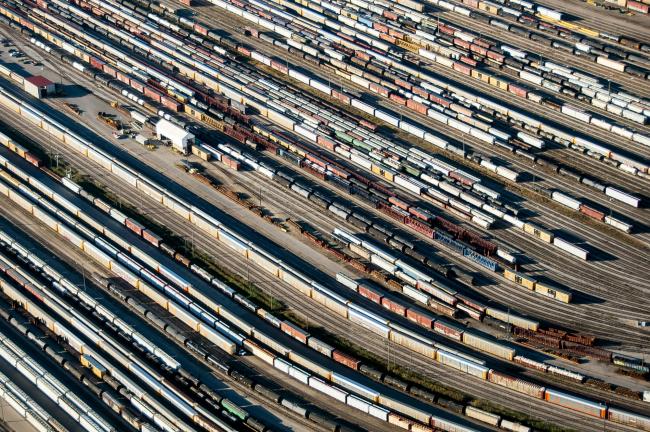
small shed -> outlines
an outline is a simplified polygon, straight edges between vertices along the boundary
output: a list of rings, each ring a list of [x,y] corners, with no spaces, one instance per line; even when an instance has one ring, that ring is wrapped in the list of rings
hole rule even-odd
[[[156,134],[161,139],[168,139],[172,142],[172,146],[184,154],[188,153],[189,146],[193,144],[194,140],[194,135],[186,131],[181,127],[165,119],[160,119],[156,124]]]
[[[28,93],[37,98],[43,98],[47,96],[55,93],[55,84],[51,81],[45,77],[38,75],[40,76],[32,76],[24,79],[24,90]]]

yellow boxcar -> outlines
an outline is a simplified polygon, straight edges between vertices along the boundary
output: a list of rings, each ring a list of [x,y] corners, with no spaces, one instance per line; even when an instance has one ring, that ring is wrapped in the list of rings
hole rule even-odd
[[[102,378],[105,374],[106,370],[103,365],[96,361],[94,358],[87,354],[81,354],[80,361],[83,366],[92,370],[93,374],[97,376],[98,378]]]
[[[483,71],[479,71],[475,69],[473,69],[471,73],[471,77],[477,78],[484,82],[490,83],[490,79],[493,77],[488,73]]]
[[[555,299],[564,303],[570,303],[571,299],[571,293],[561,289],[554,287],[549,286],[538,282],[535,287],[535,291],[541,294]]]
[[[198,120],[201,120],[201,115],[202,115],[201,111],[195,108],[194,108],[190,105],[186,104],[185,106],[184,104],[184,112],[188,114],[194,118]]]
[[[562,291],[558,290],[557,289],[555,298],[558,300],[568,304],[569,303],[571,302],[572,296],[570,292]]]
[[[338,69],[335,71],[336,75],[342,76],[344,78],[348,80],[352,79],[351,78],[350,74],[349,74]]]
[[[202,113],[200,119],[214,128],[222,131],[224,127],[224,122],[212,116],[208,113]]]
[[[600,33],[596,31],[583,27],[580,27],[576,28],[576,31],[589,37],[591,37],[595,38],[599,37]]]
[[[396,39],[395,44],[410,51],[417,53],[420,47],[420,45],[400,39]]]
[[[524,231],[529,234],[533,235],[548,243],[551,243],[554,237],[552,233],[540,227],[530,223],[526,223],[524,226]]]
[[[504,90],[508,90],[508,81],[502,78],[497,77],[492,75],[489,79],[489,84]]]
[[[509,269],[504,269],[504,277],[509,280],[514,282],[527,288],[530,290],[535,290],[536,280],[531,277],[518,272],[513,271]]]
[[[191,150],[192,154],[196,155],[197,156],[203,160],[207,161],[211,159],[211,153],[208,152],[199,145],[195,144],[196,145],[192,145]]]

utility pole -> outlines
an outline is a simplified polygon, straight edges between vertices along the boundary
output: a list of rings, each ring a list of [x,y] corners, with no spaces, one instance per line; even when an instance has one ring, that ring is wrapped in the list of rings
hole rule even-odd
[[[387,370],[390,371],[390,340],[388,339],[386,339],[386,356]]]

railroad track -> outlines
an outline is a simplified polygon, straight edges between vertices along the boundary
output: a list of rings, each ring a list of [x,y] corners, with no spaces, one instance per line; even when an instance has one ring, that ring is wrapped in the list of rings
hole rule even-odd
[[[44,244],[48,246],[48,250],[55,252],[76,269],[87,274],[95,274],[107,278],[114,276],[104,268],[98,265],[83,254],[74,249],[67,247],[46,227],[37,221],[25,223],[25,213],[13,206],[6,209],[0,209],[0,214],[10,219],[27,232],[31,237],[36,238]],[[305,395],[305,400],[309,401],[310,406],[316,406],[327,412],[332,412],[333,416],[337,414],[348,416],[344,405],[340,405],[335,402],[322,397],[314,397],[314,391],[306,386],[300,386],[292,382],[289,387],[292,390],[298,390]],[[305,419],[289,411],[271,406],[270,413],[278,415],[289,423],[289,430],[319,431],[327,429]],[[244,396],[253,396],[252,401],[260,403],[265,406],[269,405],[267,400],[262,399],[249,389],[233,380],[220,369],[208,366],[209,373],[214,373],[220,378],[227,380],[238,393],[243,390]],[[359,424],[364,430],[372,431],[379,430],[389,432],[396,432],[398,429],[391,425],[361,416],[352,421]],[[240,357],[237,361],[258,370],[261,366],[266,367],[264,363],[247,357]],[[180,323],[176,319],[172,318],[172,323]],[[263,372],[258,372],[260,376],[265,376]],[[287,377],[282,377],[282,381],[287,381]],[[199,364],[198,367],[206,367],[206,365]],[[226,357],[222,352],[219,357]],[[193,334],[188,329],[187,334]],[[279,375],[274,373],[274,378]],[[277,430],[283,430],[279,426]],[[89,286],[86,290],[91,291]]]
[[[558,182],[562,186],[561,189],[566,190],[573,191],[574,185],[579,187],[581,191],[585,191],[587,193],[579,193],[578,196],[585,196],[591,199],[596,202],[599,202],[606,206],[614,207],[624,213],[629,215],[629,207],[624,207],[620,205],[614,204],[607,200],[603,198],[603,195],[599,195],[583,186],[579,186],[574,183],[570,183],[566,180],[558,176],[555,176],[549,180],[548,173],[540,169],[539,170],[543,177],[546,176],[545,181],[553,182],[549,187],[556,186]],[[512,165],[521,170],[532,171],[531,167],[520,159],[514,161]],[[492,151],[496,151],[498,156],[503,156],[507,158],[513,158],[512,154],[510,154],[504,151],[498,150],[493,147],[489,147]],[[593,161],[589,169],[590,173],[596,172],[601,164]],[[615,171],[618,171],[617,175],[621,177],[614,180],[616,181],[625,181],[629,179],[627,175],[623,173],[618,170]],[[415,116],[412,111],[405,110],[400,108],[397,111],[406,115]],[[635,217],[642,215],[647,218],[647,212],[635,210],[631,211],[635,213]],[[433,120],[422,116],[417,116],[418,120],[423,119],[422,123],[433,122]],[[313,71],[316,70],[309,65],[303,64],[301,65],[305,66]],[[458,141],[462,140],[462,134],[458,139]],[[644,234],[638,235],[645,238]],[[570,154],[569,157],[574,157],[574,155]],[[248,40],[251,41],[257,42],[257,40]],[[266,45],[266,42],[262,42],[262,44]],[[643,221],[647,219],[639,218]],[[273,51],[274,54],[278,51]],[[332,80],[334,83],[335,79]],[[596,234],[597,236],[601,234]],[[337,79],[337,83],[339,82]],[[382,103],[385,101],[381,101]],[[582,163],[584,162],[580,161]]]
[[[535,314],[539,313],[538,312],[539,306],[533,303],[531,306],[530,310]],[[609,334],[609,330],[606,331],[600,334]],[[550,316],[554,316],[551,312],[549,315]]]
[[[519,298],[514,307],[531,315],[546,319],[550,322],[559,322],[571,328],[576,322],[575,309],[571,306],[565,306],[558,303],[547,304],[537,296],[526,293],[527,301]],[[503,288],[503,283],[497,285],[493,284],[485,287],[476,287],[472,288],[487,296],[495,294],[494,289],[503,294],[497,299],[505,304],[511,304],[513,296],[521,295],[521,288],[512,284],[507,288]],[[603,317],[600,321],[602,327],[593,328],[588,326],[585,328],[584,324],[579,327],[586,331],[593,332],[600,336],[608,337],[614,331],[618,334],[623,333],[617,323],[611,323],[610,317]],[[610,306],[612,313],[619,314],[638,309],[638,302],[630,301],[622,304],[617,302]],[[621,338],[632,344],[638,341],[643,335],[642,331],[637,329],[630,329],[631,334],[627,337],[621,334]],[[287,194],[285,190],[278,194],[277,199],[283,202],[293,193]],[[310,205],[306,201],[302,208],[291,211],[305,216],[304,209]],[[134,156],[141,159],[150,152],[142,149],[141,153],[130,153]],[[584,312],[585,317],[599,316],[594,310],[589,309]],[[338,224],[330,223],[324,227],[330,232]],[[558,307],[568,308],[562,315],[558,315]],[[177,175],[172,174],[172,178],[180,180],[180,169]],[[532,245],[536,244],[536,240],[526,237]],[[566,262],[560,262],[557,267],[565,266]],[[349,229],[356,230],[352,225],[346,225]],[[258,175],[256,181],[261,181],[262,177]],[[166,169],[161,166],[156,169],[162,170]],[[467,265],[467,261],[462,261],[462,265]],[[545,314],[540,314],[540,309],[544,310]],[[481,268],[476,266],[473,270],[478,270]],[[566,320],[557,320],[563,316]],[[318,219],[323,216],[317,213]],[[605,308],[600,312],[605,311],[609,308]],[[592,291],[583,291],[579,288],[583,293]],[[435,247],[440,246],[436,242]],[[99,135],[101,132],[96,130]],[[259,192],[255,190],[251,192]],[[602,294],[598,292],[594,294]]]
[[[198,246],[198,241],[206,241],[212,243],[214,248],[220,247],[218,250],[210,249],[212,255],[218,257],[220,261],[240,270],[245,267],[249,267],[243,259],[229,252],[223,253],[223,247],[218,244],[215,240],[195,237]],[[423,359],[417,362],[421,365],[423,374],[428,372],[428,376],[442,376],[442,374],[449,379],[448,384],[456,382],[459,378],[456,374],[436,365],[432,365],[431,361],[427,359]],[[194,228],[189,226],[181,232],[181,225],[180,220],[169,220],[170,212],[157,212],[149,214],[153,219],[168,226],[174,226],[180,232],[187,237],[191,236]],[[134,204],[138,204],[147,203],[143,206],[147,208],[154,203],[148,203],[143,197],[127,188],[123,186],[117,190],[121,196],[128,197],[130,202]],[[292,288],[284,288],[289,291],[282,291],[284,294],[279,298],[282,300],[292,300],[294,308],[305,304],[304,296],[297,295]],[[338,329],[340,324],[337,318],[327,315],[323,320],[316,323],[326,325],[327,330],[334,330]],[[261,281],[268,281],[268,276],[251,267],[250,274],[252,280],[259,283]],[[317,313],[322,316],[322,308],[314,305],[306,312],[311,318]],[[415,362],[418,355],[407,351],[400,360]],[[504,389],[493,388],[489,394],[483,397],[499,398]],[[464,387],[464,391],[474,394],[482,395],[476,391],[475,383]],[[372,339],[371,343],[367,340],[362,346],[374,346],[379,345],[374,335],[367,335]],[[278,294],[280,288],[283,284],[278,283],[274,286],[278,288]],[[521,409],[525,409],[525,404],[520,404]],[[466,377],[472,381],[479,381],[472,378]],[[518,400],[514,397],[508,402]],[[431,371],[432,366],[435,366],[434,372]],[[135,195],[130,198],[128,194]],[[97,170],[94,167],[88,169]],[[361,342],[358,339],[354,342]],[[354,334],[359,333],[355,331]]]
[[[168,219],[169,215],[168,211],[154,214],[162,219],[159,220],[165,223],[169,226],[174,226],[180,229],[181,225],[177,220],[173,220]],[[216,253],[215,255],[228,264],[233,257],[232,253],[223,254]],[[428,370],[431,375],[430,367],[431,369],[431,364],[430,360],[426,359],[421,362],[425,371]],[[445,371],[451,382],[454,382],[458,380],[458,376],[448,371]],[[142,196],[136,196],[132,198],[132,202],[140,204],[144,201]],[[492,393],[492,397],[497,397],[504,392],[501,390],[497,389],[496,393]],[[133,193],[129,188],[125,188],[119,192],[122,195],[128,192]],[[233,265],[241,269],[244,264],[240,262],[238,262]],[[322,313],[322,308],[314,307],[314,309],[309,309],[315,313],[320,310]],[[470,384],[465,390],[468,391],[474,389],[474,384]],[[304,304],[304,298],[300,298],[296,300],[301,304]],[[406,358],[410,359],[414,354],[408,353]],[[339,325],[338,320],[334,319],[336,327]],[[437,371],[436,370],[436,375],[444,371]],[[260,278],[264,278],[266,275],[260,275]],[[252,273],[253,277],[257,277],[255,273]],[[184,235],[190,235],[189,231]],[[93,167],[93,172],[97,169]],[[328,319],[332,320],[334,318],[330,317]],[[237,257],[238,261],[242,258]],[[149,205],[145,204],[145,208]],[[376,341],[373,342],[376,346]],[[519,399],[515,397],[514,399]],[[292,288],[291,291],[293,293]]]
[[[279,420],[286,425],[276,424],[277,431],[323,431],[327,429],[304,418],[288,410],[275,406],[244,385],[233,379],[221,370],[207,365],[196,363],[196,369],[207,368],[209,373],[216,376],[220,381],[219,386],[227,385],[228,387],[218,390],[227,393],[234,392],[242,398],[241,406],[266,419],[270,422]],[[110,278],[114,275],[76,250],[66,247],[52,235],[48,228],[39,223],[24,223],[24,214],[17,209],[9,208],[1,208],[0,213],[32,238],[37,239],[42,244],[47,245],[49,251],[55,252],[56,259],[64,261],[65,264],[81,274],[91,275],[98,275],[104,278]],[[235,361],[246,365],[264,375],[260,370],[262,363],[245,356],[239,358]],[[334,412],[341,412],[340,407],[323,398],[316,398],[318,404],[321,404],[323,409],[330,409]],[[361,424],[365,423],[365,430],[371,431],[377,424],[360,419]],[[166,345],[175,344],[165,334],[156,333],[164,340]],[[275,374],[273,378],[282,378],[281,385],[286,385],[288,380],[280,374]],[[290,391],[299,390],[303,394],[305,389],[292,384]],[[193,360],[188,353],[185,357],[188,362]],[[137,326],[147,326],[143,319]],[[121,306],[125,310],[129,310],[130,306]],[[393,432],[393,428],[385,428],[384,430]],[[313,392],[307,397],[313,399]],[[221,352],[220,357],[227,357]],[[99,289],[92,288],[99,293]],[[101,291],[100,296],[106,294]],[[205,372],[201,372],[202,379]]]
[[[647,33],[647,29],[642,22],[646,17],[639,16],[637,22],[631,22],[628,19],[624,24],[620,22],[616,24],[608,22],[620,18],[601,14],[598,14],[598,21],[594,21],[592,18],[581,16],[585,11],[590,12],[590,9],[581,4],[571,4],[555,2],[552,0],[538,1],[534,4],[536,4],[560,10],[570,8],[569,15],[572,17],[577,17],[579,22],[588,24],[587,27],[592,29],[604,30],[613,35],[625,36],[629,38],[642,38],[641,34]],[[497,18],[505,21],[510,24],[514,24],[525,27],[529,30],[545,35],[548,37],[553,36],[551,33],[542,31],[534,27],[527,27],[509,15],[499,16],[475,9],[470,10],[478,11],[492,18]],[[618,48],[647,58],[649,54],[645,51],[617,43],[609,39],[598,36],[594,39],[616,46]],[[633,28],[639,32],[635,35],[626,32]],[[462,6],[468,8],[467,4]],[[460,2],[453,3],[460,5]],[[540,19],[544,23],[545,21]]]
[[[462,83],[466,89],[473,90],[478,84],[487,89],[484,94],[490,95],[494,92],[495,88],[480,81],[455,72],[448,68],[434,64],[432,67],[436,68],[443,76],[451,74],[453,77],[450,82]],[[594,129],[567,116],[560,116],[557,112],[547,109],[549,114],[556,124],[564,127],[567,123],[587,136],[594,134],[589,132]],[[516,97],[508,92],[503,92],[499,91],[506,100],[517,105],[528,100]],[[615,135],[599,130],[596,133],[600,140],[600,142],[611,143]],[[233,20],[229,20],[229,24],[223,24],[223,28],[232,27],[233,33],[239,33],[244,24],[240,26],[232,26],[232,22],[238,19],[236,15],[223,11],[224,14],[232,15]],[[633,145],[642,149],[644,147],[630,141],[627,146]],[[624,140],[626,142],[630,140],[623,139],[619,136],[615,136],[616,141]],[[539,110],[539,104],[536,104],[535,111]],[[280,54],[281,58],[285,58],[286,54]],[[315,69],[312,65],[307,69]],[[361,87],[356,87],[358,88],[365,92]],[[408,112],[412,114],[412,111],[406,110]],[[275,50],[280,50],[276,46]],[[219,13],[223,12],[220,9]],[[248,22],[245,24],[252,24]],[[239,18],[240,22],[243,21]],[[399,109],[405,110],[404,108]]]
[[[269,277],[266,273],[247,263],[246,260],[227,250],[215,240],[208,238],[200,238],[194,237],[196,246],[201,248],[204,243],[205,250],[231,269],[245,269],[249,280],[269,291],[292,308],[307,317],[311,325],[318,325],[333,333],[340,333],[340,319],[324,311],[320,305],[300,294],[296,294],[294,289]],[[524,412],[530,412],[526,408],[532,410],[534,398],[521,403],[521,395],[506,395],[503,389],[471,377],[460,376],[420,355],[391,344],[394,353],[393,362],[401,364],[412,364],[414,371],[447,385],[452,385],[462,391],[492,400],[501,400]],[[353,342],[380,356],[385,354],[384,347],[386,342],[356,324],[351,324],[344,334]],[[187,237],[191,236],[194,228],[184,223],[181,227],[181,218],[166,218],[166,213],[149,214],[156,222],[175,227],[178,232]],[[562,418],[568,427],[573,421],[567,421],[576,414],[560,415],[553,409],[542,409],[535,404],[534,415],[543,415],[549,421],[556,422]],[[126,188],[120,188],[119,193],[133,205],[144,200],[140,194],[128,197]],[[582,426],[595,428],[601,421],[585,420],[578,423]],[[483,387],[489,387],[489,390],[477,389],[479,384]],[[622,427],[624,431],[633,429]]]
[[[563,315],[567,320],[562,320],[558,321],[557,308],[562,305],[547,305],[542,302],[541,308],[545,309],[544,314],[540,314],[540,307],[539,298],[529,294],[530,300],[524,303],[520,298],[514,306],[524,312],[547,319],[548,321],[561,323],[569,327],[573,327],[576,323],[575,310],[567,310]],[[504,293],[498,299],[506,304],[510,304],[513,295],[516,296],[521,293],[521,289],[511,284],[510,289],[505,289],[493,286],[482,288],[475,288],[485,295],[493,295],[495,289]],[[605,327],[601,328],[581,327],[600,336],[608,337],[614,329],[618,334],[621,331],[617,324],[612,324],[609,317],[603,317],[602,322]],[[630,309],[635,310],[639,303],[631,300],[626,304],[614,304],[611,308],[612,312],[619,314]],[[643,336],[642,330],[632,329],[628,331],[633,333],[626,339],[632,344],[638,345],[639,336]],[[532,248],[537,242],[529,237],[525,236],[516,241],[528,241]],[[132,155],[139,158],[149,153],[145,149],[140,152]],[[585,313],[585,317],[593,317],[595,311],[588,309]],[[598,284],[591,283],[585,286],[584,290],[593,285],[598,287]],[[577,287],[578,291],[588,293],[592,290],[584,291],[582,287]],[[561,261],[557,268],[562,268],[567,264]],[[548,255],[545,255],[543,251],[541,255],[548,259]],[[613,285],[616,279],[611,279]],[[475,267],[476,271],[481,268]],[[601,291],[595,294],[600,295]],[[603,310],[597,309],[602,312]]]
[[[618,203],[609,201],[604,195],[576,182],[567,180],[558,175],[552,175],[539,166],[531,166],[524,160],[515,156],[511,153],[497,147],[488,145],[481,141],[446,126],[431,118],[417,114],[412,111],[389,100],[378,98],[377,105],[387,108],[405,119],[415,119],[417,123],[425,125],[438,132],[444,127],[444,135],[457,143],[470,142],[468,149],[473,147],[483,153],[506,159],[514,167],[549,182],[549,186],[559,186],[563,190],[571,191],[578,190],[578,196],[585,197],[605,207],[614,209],[620,213],[638,219],[646,225],[650,224],[647,213]],[[647,189],[646,184],[650,187],[650,181],[640,178],[635,178],[635,184],[629,184],[630,175],[589,158],[580,156],[572,150],[566,149],[558,149],[553,152],[558,154],[562,163],[567,159],[575,160],[579,159],[578,165],[590,175],[615,184],[624,184],[632,192],[645,193]],[[294,55],[259,39],[254,39],[241,37],[236,31],[244,25],[231,24],[239,19],[233,14],[225,13],[234,18],[226,24],[216,19],[220,12],[210,12],[207,16],[214,19],[222,29],[228,30],[240,40],[256,47],[262,47],[264,52],[269,52],[281,58],[291,59],[294,64],[299,64],[319,77],[320,72],[317,68]],[[469,88],[482,85],[488,93],[493,92],[494,88],[478,81],[459,74],[453,78],[460,81]],[[336,76],[327,77],[333,83],[362,92],[366,92],[364,88]],[[552,110],[536,104],[535,108],[556,117],[557,121],[561,124],[567,120]],[[510,94],[502,94],[507,101],[517,106],[525,101]],[[437,65],[443,75],[452,74],[451,70]],[[200,10],[205,13],[205,7]],[[608,173],[603,173],[604,168]],[[578,125],[584,128],[583,124]]]
[[[560,50],[554,51],[553,48],[509,31],[496,32],[497,28],[476,19],[440,8],[440,16],[457,23],[467,24],[469,28],[484,35],[494,37],[494,33],[498,33],[497,40],[518,45],[534,54],[538,53],[542,50],[542,58],[546,60],[554,60],[578,66],[586,73],[599,77],[612,77],[613,89],[617,85],[629,91],[641,91],[645,97],[649,89],[648,83],[641,79],[636,79],[628,74],[620,73],[582,57],[572,55]],[[483,11],[475,10],[486,15],[526,29],[531,32],[547,37],[554,41],[566,41],[560,36],[537,28],[533,26],[527,26],[508,16],[500,16],[492,15]],[[609,40],[605,40],[620,49],[634,53],[642,57],[648,57],[648,52],[617,44]],[[626,58],[626,62],[634,63]],[[460,5],[460,2],[455,2]]]
[[[263,287],[305,317],[311,324],[320,326],[333,333],[341,333],[340,318],[327,313],[323,314],[322,306],[300,294],[296,294],[294,289],[274,280],[270,280],[267,274],[247,264],[245,260],[227,251],[215,240],[209,239],[206,249],[221,262],[233,269],[240,269],[246,266],[248,279],[259,286]],[[506,396],[503,389],[470,377],[464,379],[453,372],[416,353],[406,350],[391,343],[387,350],[393,350],[393,363],[413,365],[413,370],[418,373],[447,385],[452,385],[462,391],[492,400],[508,401],[507,406],[514,406],[525,412],[531,413],[527,408],[532,410],[533,398],[524,402],[519,402],[519,395]],[[381,356],[385,353],[384,348],[386,341],[379,338],[358,325],[352,324],[344,333],[352,342],[369,350],[375,354]],[[560,419],[568,420],[571,416],[567,417],[558,415],[552,410],[543,410],[546,419],[554,422]],[[599,425],[599,421],[584,421],[579,424],[587,427]],[[170,219],[161,217],[156,222],[170,224]],[[541,415],[539,406],[535,404],[534,415]],[[486,391],[477,389],[478,385],[491,388]],[[143,197],[131,197],[133,204]],[[185,236],[191,235],[191,226],[187,231],[183,231]],[[624,427],[620,430],[632,430]],[[198,239],[195,244],[200,247]],[[174,221],[175,226],[179,221]]]

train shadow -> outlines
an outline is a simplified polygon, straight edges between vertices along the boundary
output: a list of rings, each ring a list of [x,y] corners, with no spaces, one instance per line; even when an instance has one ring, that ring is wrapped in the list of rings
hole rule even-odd
[[[520,266],[530,265],[534,265],[539,263],[539,261],[528,255],[522,254],[517,256],[517,264]]]
[[[180,17],[189,18],[197,15],[197,12],[190,9],[186,9],[180,8],[175,11],[175,15],[177,15]],[[192,7],[196,7],[209,6],[212,4],[207,1],[201,0],[192,0]]]
[[[532,173],[525,171],[524,172],[520,172],[519,177],[518,175],[517,183],[531,183],[536,184],[544,181],[544,179],[532,174]]]
[[[604,304],[606,301],[602,298],[584,292],[569,290],[572,295],[571,299],[571,303],[576,305],[599,304]]]
[[[614,261],[619,259],[619,258],[605,251],[598,249],[592,247],[587,244],[584,244],[579,246],[589,251],[589,261],[595,262]]]
[[[540,213],[535,210],[528,208],[523,208],[518,212],[517,217],[525,221],[528,219],[534,218],[535,217],[540,216]]]
[[[536,276],[537,280],[541,283],[551,287],[555,287],[566,291],[571,293],[571,304],[579,305],[596,304],[604,304],[605,300],[599,297],[586,293],[572,289],[554,279],[549,279],[544,276]]]
[[[511,166],[512,164],[511,162],[499,156],[490,156],[490,160],[494,163],[501,166]]]
[[[479,272],[468,272],[469,275],[472,276],[473,280],[472,286],[479,287],[483,287],[495,284],[498,282],[494,279],[486,275]]]
[[[232,33],[226,30],[222,29],[211,29],[210,31],[216,35],[222,37],[228,37],[232,36]],[[210,6],[210,2],[209,4],[206,0],[206,6]]]
[[[640,223],[635,221],[633,225],[632,233],[636,234],[640,234],[649,233],[650,231],[650,225]]]
[[[28,59],[24,57],[21,59],[15,59],[13,63],[3,61],[2,65],[6,68],[15,73],[23,77],[28,77],[33,75],[29,72],[18,62]],[[16,83],[11,80],[12,85],[16,85]],[[9,82],[11,81],[6,81]]]
[[[595,247],[573,233],[562,228],[553,230],[553,232],[556,237],[560,237],[564,240],[574,245],[587,251],[589,255],[589,261],[593,262],[614,261],[619,259],[618,257]]]

